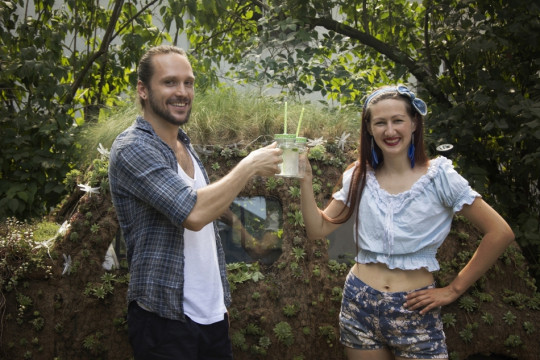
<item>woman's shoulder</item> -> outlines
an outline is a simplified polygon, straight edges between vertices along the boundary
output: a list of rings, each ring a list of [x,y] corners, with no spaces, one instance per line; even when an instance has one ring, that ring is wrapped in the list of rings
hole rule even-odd
[[[430,160],[430,172],[432,181],[436,184],[438,188],[445,188],[452,189],[459,192],[463,191],[464,188],[469,188],[469,184],[467,180],[456,170],[452,161],[442,156],[437,157],[437,158]]]
[[[451,160],[443,156],[439,156],[429,160],[428,165],[428,169],[426,175],[432,179],[438,177],[444,176],[450,172],[455,172],[454,166]]]

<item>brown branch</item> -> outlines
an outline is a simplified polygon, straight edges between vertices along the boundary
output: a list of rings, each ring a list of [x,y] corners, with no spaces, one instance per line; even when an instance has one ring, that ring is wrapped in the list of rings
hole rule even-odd
[[[115,39],[119,34],[121,34],[124,29],[132,22],[137,18],[145,11],[156,3],[161,2],[161,0],[153,0],[148,3],[130,18],[121,26],[119,28],[117,32],[111,37],[111,41]]]
[[[446,95],[440,91],[434,78],[429,69],[421,65],[407,54],[397,48],[393,47],[388,44],[381,41],[367,33],[356,29],[333,19],[325,18],[310,18],[309,23],[315,26],[320,26],[328,30],[336,32],[354,39],[384,55],[394,62],[406,66],[409,71],[440,103],[450,105]]]
[[[95,61],[108,52],[109,47],[113,37],[113,32],[115,28],[117,22],[120,16],[124,0],[116,0],[114,8],[107,28],[102,42],[98,51],[92,54],[89,58],[82,70],[75,79],[75,80],[71,86],[71,90],[65,99],[63,103],[71,103],[77,91],[81,85],[86,75],[91,68]]]

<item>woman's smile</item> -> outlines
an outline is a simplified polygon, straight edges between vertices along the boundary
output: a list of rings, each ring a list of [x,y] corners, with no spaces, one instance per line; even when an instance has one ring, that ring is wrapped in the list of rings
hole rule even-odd
[[[398,145],[401,139],[400,137],[391,137],[393,138],[388,138],[384,139],[384,143],[388,146],[392,146],[390,147],[396,146]]]

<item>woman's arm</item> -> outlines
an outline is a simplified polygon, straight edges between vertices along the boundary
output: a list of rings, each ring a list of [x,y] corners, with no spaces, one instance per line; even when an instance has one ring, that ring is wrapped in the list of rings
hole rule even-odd
[[[483,233],[484,235],[478,247],[470,260],[449,285],[443,288],[419,291],[409,294],[407,301],[404,306],[412,310],[423,308],[420,313],[424,313],[436,307],[446,305],[454,301],[460,296],[491,267],[514,239],[514,234],[507,222],[491,207],[481,198],[476,198],[474,202],[470,205],[465,205],[459,214],[465,217]]]
[[[476,198],[472,205],[465,205],[459,214],[464,216],[480,230],[484,235],[477,249],[468,263],[459,273],[449,286],[460,296],[492,266],[514,239],[514,234],[507,222],[490,206],[486,202],[480,198]]]
[[[301,199],[301,209],[306,230],[307,236],[311,240],[323,238],[338,228],[342,224],[334,224],[328,221],[323,217],[323,213],[329,217],[333,218],[341,214],[345,207],[343,202],[332,199],[324,211],[320,210],[317,205],[314,194],[312,181],[313,177],[311,167],[306,155],[305,162],[306,160],[306,168],[304,177],[300,179]]]

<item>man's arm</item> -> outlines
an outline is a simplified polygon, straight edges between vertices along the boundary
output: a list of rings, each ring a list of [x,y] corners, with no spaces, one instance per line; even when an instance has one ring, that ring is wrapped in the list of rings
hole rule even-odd
[[[279,172],[279,164],[282,160],[281,156],[282,150],[276,147],[275,143],[252,152],[238,163],[228,174],[218,181],[203,188],[197,190],[197,200],[190,213],[183,223],[184,228],[194,231],[198,231],[206,225],[216,219],[227,210],[232,202],[242,190],[250,179],[255,175],[264,176],[272,176]]]

